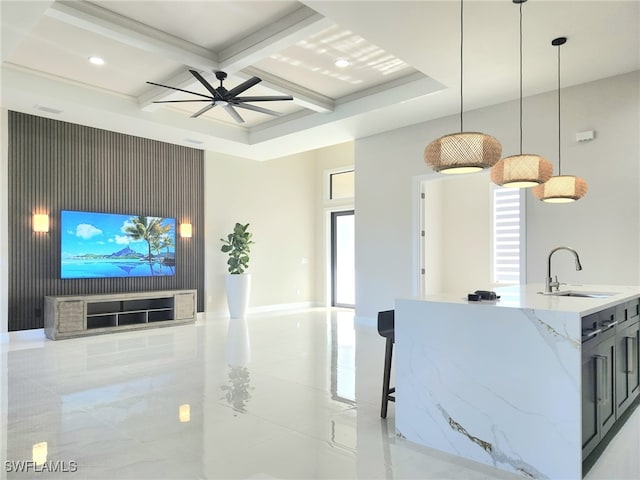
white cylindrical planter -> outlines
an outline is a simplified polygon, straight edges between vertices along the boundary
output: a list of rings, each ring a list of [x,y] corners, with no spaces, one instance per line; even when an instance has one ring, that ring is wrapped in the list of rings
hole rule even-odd
[[[247,273],[242,274],[228,274],[226,278],[226,285],[227,299],[230,317],[231,318],[245,318],[250,295],[251,275]]]

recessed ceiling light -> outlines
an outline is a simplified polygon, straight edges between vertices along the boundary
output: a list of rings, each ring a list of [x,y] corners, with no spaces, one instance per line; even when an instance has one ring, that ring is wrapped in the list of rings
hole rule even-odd
[[[351,65],[351,63],[349,60],[342,58],[335,60],[334,65],[339,68],[343,68],[347,67]]]
[[[96,56],[93,56],[89,57],[90,64],[91,63],[95,65],[100,65],[98,66],[104,65],[105,61],[101,58]]]

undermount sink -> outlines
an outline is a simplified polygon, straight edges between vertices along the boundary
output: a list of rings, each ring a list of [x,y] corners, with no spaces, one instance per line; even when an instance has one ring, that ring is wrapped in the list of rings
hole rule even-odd
[[[591,298],[600,298],[598,299],[607,298],[617,294],[614,292],[597,292],[577,291],[573,291],[570,290],[566,291],[562,291],[547,293],[539,292],[545,295],[560,296],[574,297]]]

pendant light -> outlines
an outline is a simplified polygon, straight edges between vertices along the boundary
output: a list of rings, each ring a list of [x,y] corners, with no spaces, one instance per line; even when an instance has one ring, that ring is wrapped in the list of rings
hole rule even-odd
[[[425,162],[436,172],[447,174],[461,174],[475,172],[491,167],[499,160],[502,152],[501,144],[492,136],[477,132],[464,132],[463,123],[463,12],[463,0],[461,0],[460,9],[460,133],[450,134],[441,137],[433,141],[425,148],[424,155]]]
[[[519,5],[520,25],[520,101],[519,105],[520,109],[520,154],[506,157],[497,162],[491,169],[491,178],[492,182],[503,187],[514,188],[529,188],[543,183],[551,178],[553,168],[551,162],[544,158],[536,154],[522,154],[523,132],[523,64],[522,5],[528,0],[513,0],[514,3]]]
[[[552,45],[558,47],[558,175],[552,177],[545,183],[533,188],[532,191],[536,198],[547,203],[568,203],[581,199],[587,192],[588,187],[585,180],[579,177],[570,175],[561,175],[561,103],[560,80],[560,46],[566,44],[567,37],[560,37],[551,41]]]

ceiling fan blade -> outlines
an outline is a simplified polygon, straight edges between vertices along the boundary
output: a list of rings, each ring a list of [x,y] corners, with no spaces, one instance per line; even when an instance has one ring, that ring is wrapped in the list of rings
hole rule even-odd
[[[242,108],[274,116],[281,116],[282,114],[278,112],[257,106],[246,104],[236,104],[235,107]]]
[[[208,82],[204,79],[200,73],[194,70],[189,70],[192,75],[218,100],[223,100],[223,98],[217,90]]]
[[[248,96],[246,97],[238,97],[234,99],[234,102],[246,102],[267,101],[286,101],[293,100],[293,96]]]
[[[187,93],[207,98],[208,99],[212,100],[214,99],[206,95],[195,92],[190,91],[175,87],[160,84],[152,82],[147,81],[146,83],[157,86]]]
[[[155,101],[151,103],[172,103],[191,102],[211,102],[212,100],[211,98],[207,98],[205,99],[183,100],[175,100]]]
[[[244,121],[242,118],[234,108],[229,104],[228,104],[224,106],[224,108],[234,120],[238,123],[244,123]]]
[[[215,103],[211,103],[192,115],[191,116],[190,118],[196,118],[203,114],[214,107],[215,107]]]
[[[227,98],[232,98],[250,88],[260,82],[261,82],[261,79],[257,77],[252,77],[241,84],[229,90],[227,94]]]

